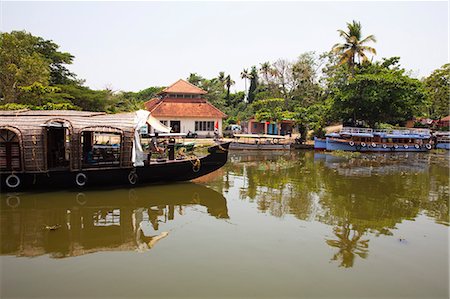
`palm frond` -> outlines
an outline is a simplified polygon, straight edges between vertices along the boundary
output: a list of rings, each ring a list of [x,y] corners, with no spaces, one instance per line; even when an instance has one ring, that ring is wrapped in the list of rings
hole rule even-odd
[[[361,43],[359,44],[363,44],[370,41],[375,42],[377,42],[376,37],[374,35],[370,35],[368,36],[359,42]]]

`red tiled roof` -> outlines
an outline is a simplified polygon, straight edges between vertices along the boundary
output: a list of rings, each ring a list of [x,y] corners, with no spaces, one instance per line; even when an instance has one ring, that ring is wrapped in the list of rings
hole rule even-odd
[[[162,117],[192,117],[215,118],[225,118],[228,116],[222,112],[204,99],[175,99],[167,98],[161,99],[155,98],[150,100],[145,103],[145,107],[155,118]]]
[[[447,116],[443,118],[442,117],[440,121],[450,121],[450,115],[448,116]]]
[[[170,86],[161,91],[159,94],[169,93],[182,94],[206,94],[208,93],[204,90],[184,80],[181,79],[176,82]]]

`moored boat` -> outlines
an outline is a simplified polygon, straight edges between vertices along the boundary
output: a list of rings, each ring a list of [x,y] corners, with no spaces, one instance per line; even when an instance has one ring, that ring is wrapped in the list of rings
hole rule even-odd
[[[434,134],[436,138],[436,143],[435,147],[438,149],[443,149],[450,150],[450,132],[437,132]]]
[[[322,138],[314,137],[314,149],[317,150],[326,150],[326,138]]]
[[[230,150],[290,150],[291,144],[290,140],[287,137],[279,135],[255,134],[234,134],[235,141],[230,144]]]
[[[330,133],[325,135],[325,138],[322,138],[314,137],[314,149],[319,151],[323,151],[326,150],[326,146],[327,142],[326,138],[329,137],[337,137],[341,136],[337,133]]]
[[[174,142],[168,144],[167,157],[159,156],[153,160],[151,153],[147,153],[142,149],[139,129],[148,123],[161,131],[170,130],[143,110],[132,113],[125,113],[110,115],[99,112],[65,111],[0,111],[0,191],[13,191],[25,189],[86,187],[104,185],[132,185],[144,183],[183,181],[191,180],[217,170],[225,164],[227,159],[229,143],[218,144],[209,148],[206,156],[198,157],[191,155],[177,155]]]
[[[377,130],[366,128],[345,127],[338,133],[334,133],[326,138],[326,150],[331,151],[337,150],[346,151],[377,152],[402,152],[406,151],[411,152],[425,152],[433,148],[431,141],[430,143],[431,134],[428,129],[387,129]]]

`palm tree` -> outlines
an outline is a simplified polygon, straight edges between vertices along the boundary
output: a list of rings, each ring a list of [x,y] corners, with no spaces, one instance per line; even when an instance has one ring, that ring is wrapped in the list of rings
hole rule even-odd
[[[226,101],[229,106],[230,104],[230,87],[235,84],[235,81],[231,79],[230,75],[227,75],[224,80],[226,88],[227,88]]]
[[[265,80],[268,85],[269,83],[268,76],[270,72],[271,68],[271,66],[269,62],[265,62],[261,64],[260,71],[264,77]]]
[[[245,85],[245,100],[247,100],[247,79],[251,78],[250,77],[250,73],[249,75],[248,69],[244,69],[241,73],[240,75],[242,80],[243,79],[244,79]]]
[[[347,63],[352,70],[356,62],[356,58],[358,58],[358,64],[362,62],[368,61],[365,51],[376,55],[376,50],[369,46],[365,45],[366,43],[371,42],[376,42],[376,39],[374,35],[370,35],[362,39],[361,28],[361,23],[353,20],[352,23],[347,23],[348,33],[343,30],[338,30],[339,34],[345,41],[345,43],[339,44],[335,44],[333,47],[332,52],[336,53],[340,55],[340,64]]]
[[[225,73],[223,72],[219,72],[219,74],[218,78],[217,78],[219,82],[224,83],[225,79]]]

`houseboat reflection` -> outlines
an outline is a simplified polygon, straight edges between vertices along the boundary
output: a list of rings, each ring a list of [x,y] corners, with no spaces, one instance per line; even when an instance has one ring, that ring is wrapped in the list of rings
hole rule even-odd
[[[150,249],[159,241],[168,235],[169,222],[188,213],[190,207],[200,208],[205,207],[209,215],[218,219],[229,219],[225,198],[219,193],[204,186],[190,183],[184,183],[167,186],[156,186],[126,190],[102,191],[96,191],[81,193],[60,193],[23,194],[19,195],[7,194],[1,196],[1,225],[0,230],[1,239],[0,254],[5,255],[11,255],[31,257],[47,254],[55,258],[77,256],[100,251],[127,251],[131,250],[144,251]]]

